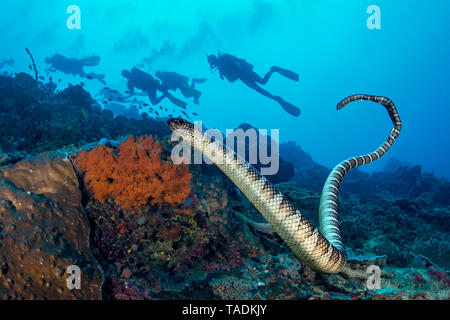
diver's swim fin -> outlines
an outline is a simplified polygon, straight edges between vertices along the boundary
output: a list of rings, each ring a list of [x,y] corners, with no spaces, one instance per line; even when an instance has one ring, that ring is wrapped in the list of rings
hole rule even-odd
[[[104,74],[100,75],[98,75],[100,76],[96,79],[104,85],[106,85],[106,81],[104,80],[105,76]]]
[[[291,80],[295,81],[299,81],[299,75],[296,73],[290,70],[281,68],[277,66],[273,66],[272,69],[273,72],[276,72]]]
[[[100,62],[100,56],[93,56],[91,57],[90,57],[82,59],[82,63],[83,62],[85,66],[97,66]]]
[[[170,94],[171,93],[166,92],[165,94],[168,99],[174,104],[178,106],[183,108],[186,107],[187,103],[177,98]]]
[[[278,101],[283,109],[290,114],[295,117],[297,117],[301,114],[301,110],[293,105],[287,102],[280,98],[279,101]]]
[[[198,90],[194,88],[186,86],[183,86],[179,88],[184,97],[187,98],[191,97],[198,98],[201,96],[201,92]]]
[[[86,74],[86,78],[91,80],[94,79],[98,80],[99,81],[104,85],[106,85],[106,83],[104,79],[105,77],[105,75],[104,74],[88,73],[90,74]]]
[[[199,83],[205,83],[207,80],[207,78],[192,78],[192,82]]]

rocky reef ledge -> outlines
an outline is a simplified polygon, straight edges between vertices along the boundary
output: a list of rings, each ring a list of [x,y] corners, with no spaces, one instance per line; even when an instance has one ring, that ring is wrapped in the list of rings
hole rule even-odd
[[[79,188],[78,180],[71,163],[63,153],[53,152],[25,159],[12,166],[1,167],[0,175],[0,299],[101,299],[101,289],[103,281],[103,272],[89,248],[89,239],[90,227],[81,205],[82,194]],[[72,265],[79,266],[83,275],[80,290],[69,290],[66,281],[68,277],[67,268]]]
[[[72,86],[60,91],[49,83],[37,82],[24,72],[12,77],[0,75],[0,299],[325,299],[450,299],[450,219],[450,181],[425,172],[418,166],[392,162],[385,170],[371,174],[354,169],[343,181],[339,199],[342,235],[349,259],[346,268],[337,275],[317,274],[301,263],[230,180],[214,166],[192,165],[182,170],[175,169],[170,161],[169,128],[165,122],[145,116],[140,120],[126,118],[103,109],[82,86]],[[318,164],[294,142],[279,145],[284,171],[270,180],[316,227],[321,189],[330,169]],[[81,272],[81,289],[69,290],[67,267],[77,265]],[[380,268],[380,288],[370,286],[368,269],[372,264]]]
[[[424,255],[433,255],[431,248],[421,256],[420,250],[411,248],[414,244],[412,224],[416,224],[429,233],[435,230],[435,238],[444,237],[438,244],[439,252],[444,256],[434,256],[434,261],[446,261],[447,250],[444,233],[447,227],[444,213],[425,207],[420,210],[428,217],[427,211],[433,211],[435,218],[422,220],[397,200],[385,199],[381,210],[379,201],[373,203],[352,199],[341,203],[344,214],[342,222],[344,241],[348,247],[349,262],[344,270],[336,275],[317,274],[301,263],[277,236],[271,233],[252,206],[215,167],[192,167],[192,193],[182,206],[145,206],[138,209],[125,210],[109,200],[102,203],[90,197],[83,188],[77,166],[65,152],[47,152],[0,168],[0,299],[326,299],[449,299],[449,274]],[[283,183],[277,186],[315,224],[319,196],[313,192],[301,189],[292,183]],[[78,265],[82,272],[81,290],[69,290],[66,283],[68,277],[67,266]],[[380,269],[381,288],[369,289],[367,268],[376,264]],[[410,247],[394,245],[400,242],[399,237],[409,239]],[[377,224],[368,230],[368,224],[377,215]],[[397,224],[396,231],[387,227],[393,223]]]

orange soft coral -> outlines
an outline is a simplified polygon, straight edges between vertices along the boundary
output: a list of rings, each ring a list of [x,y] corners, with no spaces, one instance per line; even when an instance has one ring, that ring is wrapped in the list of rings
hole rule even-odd
[[[192,176],[185,165],[176,165],[169,161],[161,161],[162,144],[154,140],[151,136],[145,137],[140,137],[135,140],[130,136],[126,142],[122,142],[118,154],[114,150],[103,145],[88,152],[81,152],[76,160],[76,164],[84,171],[84,180],[89,191],[93,193],[94,198],[103,203],[109,195],[113,197],[118,204],[125,209],[142,206],[146,204],[158,205],[165,204],[178,204],[184,202],[190,193],[190,181]]]

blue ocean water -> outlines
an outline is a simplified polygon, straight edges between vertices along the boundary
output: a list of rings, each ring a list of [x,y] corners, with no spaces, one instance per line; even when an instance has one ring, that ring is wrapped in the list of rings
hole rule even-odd
[[[280,129],[280,142],[294,140],[319,163],[331,167],[346,158],[372,151],[382,143],[392,126],[385,110],[378,105],[366,102],[358,102],[338,112],[335,108],[337,102],[351,94],[362,93],[387,96],[396,104],[403,123],[403,130],[389,153],[382,159],[361,169],[369,171],[382,169],[391,157],[421,165],[427,171],[434,171],[437,175],[450,176],[449,148],[450,144],[449,109],[450,40],[448,22],[449,2],[444,0],[422,1],[377,0],[327,1],[274,1],[262,0],[240,1],[129,1],[121,0],[31,1],[21,0],[12,2],[3,1],[0,5],[0,28],[2,32],[0,60],[14,58],[14,66],[5,66],[4,70],[33,72],[27,68],[30,61],[23,48],[30,48],[41,72],[46,68],[45,58],[56,53],[75,58],[99,55],[102,62],[91,71],[105,74],[108,86],[121,91],[126,90],[126,81],[121,75],[121,69],[137,66],[147,72],[174,71],[193,77],[207,77],[207,82],[198,86],[202,93],[200,105],[189,104],[190,111],[198,113],[196,120],[202,120],[205,126],[222,130],[247,122],[258,128]],[[301,79],[296,83],[275,74],[264,88],[301,108],[302,114],[297,118],[288,114],[276,103],[251,90],[239,81],[232,83],[220,79],[218,73],[211,73],[205,55],[219,51],[235,55],[252,63],[256,72],[263,76],[273,64],[296,71]],[[93,95],[104,87],[101,83],[60,74],[52,77],[62,79],[60,87],[85,81],[87,90]],[[80,10],[80,29],[69,29],[67,7],[75,4]],[[380,9],[380,29],[368,29],[367,22],[371,15],[366,11],[373,4]],[[166,100],[163,104],[172,107]]]

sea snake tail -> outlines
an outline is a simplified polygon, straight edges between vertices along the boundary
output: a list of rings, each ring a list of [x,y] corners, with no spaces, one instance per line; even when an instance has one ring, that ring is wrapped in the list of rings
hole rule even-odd
[[[320,227],[324,235],[311,225],[308,221],[266,178],[262,176],[249,164],[232,150],[228,148],[218,141],[213,140],[192,124],[182,119],[172,119],[167,122],[176,135],[200,151],[219,167],[252,203],[301,261],[317,272],[333,274],[341,271],[346,262],[345,250],[342,244],[339,232],[337,197],[340,183],[346,171],[361,164],[374,161],[377,153],[381,156],[380,149],[386,152],[398,134],[400,127],[400,121],[395,107],[389,99],[374,96],[358,95],[343,100],[337,107],[341,108],[350,102],[363,99],[379,102],[387,108],[393,120],[398,119],[390,136],[385,144],[374,153],[363,157],[354,158],[344,162],[333,169],[325,185],[322,197],[320,210],[321,222]]]
[[[345,251],[340,234],[339,221],[338,217],[339,213],[338,196],[340,184],[346,174],[352,169],[357,167],[374,161],[381,157],[388,151],[399,134],[402,126],[397,110],[393,102],[389,99],[385,97],[359,94],[347,97],[337,104],[338,111],[353,101],[365,100],[379,103],[385,107],[394,125],[387,140],[375,151],[367,155],[355,157],[344,161],[337,165],[330,173],[324,185],[320,202],[319,211],[319,215],[320,229],[325,238],[337,249],[341,252]]]

